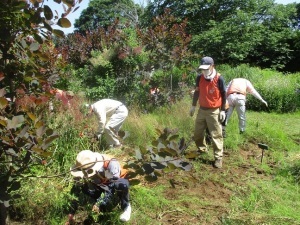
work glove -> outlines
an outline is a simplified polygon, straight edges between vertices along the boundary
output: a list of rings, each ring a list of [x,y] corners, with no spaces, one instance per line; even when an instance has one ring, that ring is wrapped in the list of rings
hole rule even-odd
[[[191,117],[194,115],[195,110],[195,106],[192,106],[189,113]]]
[[[97,141],[101,140],[102,134],[104,133],[99,133],[101,134],[96,134],[95,136],[96,140],[99,140]]]
[[[220,121],[223,123],[225,121],[226,117],[226,115],[225,111],[221,111],[219,115]]]
[[[100,209],[96,204],[94,205],[93,206],[92,211],[98,213],[100,213]]]
[[[268,106],[268,105],[266,101],[264,100],[262,100],[262,103],[266,105],[267,108]]]

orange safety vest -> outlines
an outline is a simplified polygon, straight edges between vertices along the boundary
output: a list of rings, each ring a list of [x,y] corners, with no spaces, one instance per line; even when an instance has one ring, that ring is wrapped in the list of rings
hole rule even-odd
[[[218,82],[220,75],[218,72],[213,79],[214,80],[208,81],[201,77],[203,76],[200,77],[199,86],[199,101],[200,107],[211,108],[220,108],[222,104],[222,100],[221,95],[218,84]]]

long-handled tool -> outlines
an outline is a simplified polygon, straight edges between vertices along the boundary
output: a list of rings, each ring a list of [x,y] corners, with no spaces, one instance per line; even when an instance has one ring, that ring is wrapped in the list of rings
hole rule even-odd
[[[258,143],[258,147],[262,149],[261,162],[262,165],[264,153],[265,150],[268,150],[268,146],[266,144]]]

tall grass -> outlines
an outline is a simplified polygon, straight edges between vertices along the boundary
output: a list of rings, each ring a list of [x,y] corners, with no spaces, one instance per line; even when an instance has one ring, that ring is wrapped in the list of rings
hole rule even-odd
[[[165,107],[160,107],[155,110],[155,112],[148,114],[141,113],[138,109],[131,109],[129,112],[129,116],[126,121],[122,129],[129,131],[131,135],[129,137],[125,142],[126,143],[137,146],[144,145],[149,145],[153,139],[157,137],[158,133],[157,133],[156,129],[162,130],[167,127],[170,128],[178,128],[179,135],[187,140],[191,139],[193,132],[194,121],[189,115],[189,109],[191,105],[191,100],[187,95],[185,99],[179,103]]]
[[[218,68],[220,72],[225,79],[227,84],[233,79],[239,77],[245,78],[251,81],[255,88],[268,103],[268,108],[267,108],[251,95],[248,95],[247,100],[248,100],[247,107],[252,110],[267,111],[282,112],[286,113],[289,112],[293,112],[300,108],[300,73],[290,74],[284,74],[279,72],[275,72],[267,69],[263,70],[255,68],[244,64],[233,68],[227,65],[223,65]]]

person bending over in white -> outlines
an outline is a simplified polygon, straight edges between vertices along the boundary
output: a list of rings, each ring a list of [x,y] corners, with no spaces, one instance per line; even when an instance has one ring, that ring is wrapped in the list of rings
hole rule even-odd
[[[251,94],[260,101],[267,106],[269,105],[267,103],[256,90],[253,86],[250,81],[244,78],[236,78],[232,80],[231,80],[228,85],[226,89],[227,96],[227,100],[229,105],[229,107],[226,120],[226,124],[227,124],[233,112],[234,108],[236,108],[238,116],[239,122],[239,126],[240,134],[244,133],[245,131],[246,119],[245,113],[246,109],[246,97],[247,93]]]
[[[98,139],[100,139],[103,133],[104,133],[108,146],[118,148],[122,146],[118,138],[118,132],[128,115],[128,111],[126,107],[123,103],[116,100],[108,99],[103,99],[98,101],[91,105],[90,104],[90,108],[89,115],[93,112],[96,114],[99,120],[99,129],[97,135]]]

